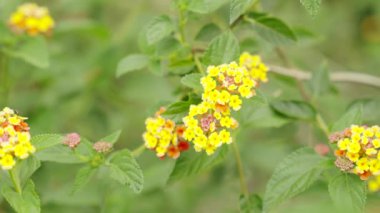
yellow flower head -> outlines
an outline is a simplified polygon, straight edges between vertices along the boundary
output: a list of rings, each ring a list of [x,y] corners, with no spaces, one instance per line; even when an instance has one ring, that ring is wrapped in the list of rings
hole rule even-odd
[[[330,138],[331,142],[337,143],[337,150],[335,151],[337,158],[347,160],[353,166],[346,171],[359,175],[362,180],[366,180],[372,176],[380,175],[380,135],[376,135],[379,128],[378,126],[374,126],[370,127],[366,126],[352,125],[351,127],[346,129],[342,132],[333,133],[333,134]],[[375,189],[375,183],[370,183],[369,188]],[[338,164],[337,166],[342,169]]]
[[[262,63],[261,58],[260,56],[256,55],[252,55],[246,52],[245,52],[240,56],[239,61],[239,65],[242,66],[246,67],[246,68],[249,72],[252,78],[258,81],[265,82],[269,81],[268,80],[267,77],[268,67],[264,64]]]
[[[13,168],[16,164],[18,160],[26,159],[31,154],[35,152],[35,148],[30,142],[31,137],[29,131],[29,125],[25,122],[26,118],[22,117],[15,113],[12,109],[8,108],[4,108],[0,113],[0,164],[3,170],[8,170]]]
[[[45,7],[41,7],[34,3],[25,3],[18,7],[18,9],[9,17],[8,24],[13,31],[17,33],[21,33],[25,32],[29,35],[34,36],[34,35],[43,34],[47,35],[51,33],[51,32],[54,27],[54,21],[50,15],[48,9]]]
[[[178,125],[172,120],[163,118],[161,115],[165,110],[165,108],[161,108],[155,115],[155,117],[148,118],[145,123],[146,125],[146,131],[143,135],[144,142],[146,147],[156,152],[157,157],[164,158],[166,155],[174,159],[178,158],[180,156],[180,152],[185,151],[190,147],[184,138],[186,135],[184,126]]]

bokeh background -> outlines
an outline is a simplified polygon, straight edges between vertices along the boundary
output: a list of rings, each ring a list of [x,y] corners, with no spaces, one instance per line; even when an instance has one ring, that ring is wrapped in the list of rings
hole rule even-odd
[[[164,14],[177,15],[171,0],[53,0],[33,1],[48,7],[57,24],[52,36],[48,38],[51,65],[45,69],[36,68],[16,58],[10,62],[11,88],[9,106],[28,117],[32,134],[77,132],[93,141],[119,129],[124,130],[116,148],[126,147],[133,149],[141,145],[145,118],[155,110],[160,102],[177,101],[176,90],[180,84],[179,77],[162,77],[145,70],[129,73],[118,79],[115,76],[117,62],[127,54],[139,52],[138,37],[143,28],[154,16]],[[36,187],[41,195],[43,212],[230,212],[239,212],[239,180],[233,156],[229,154],[223,163],[200,175],[167,185],[166,180],[173,166],[174,160],[158,160],[152,152],[147,151],[138,158],[145,175],[145,188],[141,194],[135,195],[127,188],[122,188],[116,183],[99,176],[74,196],[69,194],[78,166],[45,163],[34,176]],[[304,70],[315,71],[325,64],[331,72],[335,70],[350,70],[380,76],[380,0],[324,0],[319,14],[314,18],[310,17],[298,1],[266,0],[261,2],[263,10],[283,20],[298,34],[299,42],[281,47],[294,66]],[[251,123],[240,132],[238,139],[250,191],[263,195],[266,183],[277,163],[294,150],[303,145],[313,145],[326,140],[320,131],[307,122],[291,122],[278,115],[268,116],[260,112],[249,112]],[[331,91],[318,100],[322,113],[330,124],[342,115],[355,101],[362,100],[366,102],[364,113],[366,124],[380,124],[380,88],[348,83],[334,83]],[[281,206],[275,212],[335,212],[329,198],[326,185],[321,181],[309,190]],[[261,91],[269,98],[301,99],[294,80],[270,74],[270,82],[262,87]],[[283,65],[272,46],[247,29],[247,32],[238,35],[243,42],[242,49],[260,53],[268,64]],[[211,15],[195,15],[195,21],[190,21],[185,32],[190,37],[194,36],[205,23],[213,22],[226,29],[228,22],[228,4]],[[2,26],[12,11],[24,0],[0,0],[0,18]],[[366,211],[370,213],[380,212],[379,195],[370,195]],[[10,211],[5,201],[0,206],[2,212]],[[204,47],[208,43],[196,43]]]

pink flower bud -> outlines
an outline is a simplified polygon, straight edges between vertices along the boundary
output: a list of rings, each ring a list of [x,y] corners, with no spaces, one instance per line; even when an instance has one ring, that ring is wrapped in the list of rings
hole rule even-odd
[[[106,153],[110,151],[111,151],[111,150],[113,146],[112,144],[107,142],[100,141],[93,144],[93,148],[96,152],[101,153]]]
[[[314,149],[316,153],[322,156],[326,156],[329,152],[330,150],[328,146],[324,144],[319,144],[315,145]]]
[[[70,133],[66,135],[64,139],[63,144],[69,147],[69,148],[74,149],[80,144],[80,135],[77,133]]]

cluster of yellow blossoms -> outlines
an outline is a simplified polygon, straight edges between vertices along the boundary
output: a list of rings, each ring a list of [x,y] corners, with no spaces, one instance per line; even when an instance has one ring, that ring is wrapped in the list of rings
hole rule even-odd
[[[364,126],[352,125],[351,127],[346,129],[342,132],[334,133],[330,138],[331,142],[337,143],[337,149],[334,154],[337,156],[337,160],[335,164],[343,171],[351,172],[358,175],[362,180],[366,180],[372,176],[376,176],[380,175],[380,126],[374,126],[370,127]]]
[[[9,19],[8,23],[10,27],[13,31],[17,33],[21,33],[25,32],[29,35],[50,34],[54,25],[54,21],[50,15],[48,9],[44,7],[41,7],[34,3],[25,3],[18,7],[18,9],[13,13]]]
[[[0,113],[0,164],[3,170],[8,170],[13,168],[16,164],[17,159],[26,159],[30,154],[35,152],[35,148],[30,142],[31,136],[30,138],[29,128],[28,124],[25,122],[26,118],[18,115],[10,108],[4,108]]]
[[[238,65],[235,61],[229,64],[224,64],[217,66],[209,66],[207,69],[207,75],[200,80],[203,88],[202,101],[200,104],[191,106],[189,110],[189,114],[183,119],[186,129],[183,137],[194,144],[194,148],[197,152],[204,151],[209,155],[213,154],[217,148],[224,144],[232,143],[232,139],[230,130],[238,127],[238,123],[231,115],[231,110],[236,111],[240,110],[244,98],[248,99],[255,95],[255,89],[259,81],[267,81],[266,75],[268,68],[262,62],[260,57],[256,55],[251,55],[248,53],[243,53],[240,57]]]
[[[185,151],[189,148],[189,145],[183,138],[184,127],[180,125],[176,125],[174,121],[164,118],[160,115],[165,111],[165,108],[161,108],[157,113],[156,111],[155,117],[151,117],[146,120],[146,132],[142,135],[145,142],[145,146],[149,149],[154,150],[156,153],[157,157],[164,158],[166,155],[174,159],[178,158],[180,156],[180,152]]]

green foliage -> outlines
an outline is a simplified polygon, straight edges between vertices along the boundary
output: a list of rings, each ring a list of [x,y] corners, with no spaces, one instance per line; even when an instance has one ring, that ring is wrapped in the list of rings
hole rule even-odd
[[[41,212],[40,207],[40,200],[38,195],[35,190],[35,185],[30,179],[26,184],[22,191],[22,193],[19,193],[15,191],[9,186],[3,186],[1,190],[3,196],[16,212],[21,213],[37,213]]]
[[[171,17],[169,17],[165,15],[162,15],[155,18],[148,24],[146,34],[148,44],[154,44],[168,36],[172,33],[174,29],[173,24],[170,18]]]
[[[244,14],[249,7],[250,6],[256,1],[254,0],[232,0],[230,7],[230,13],[229,24],[231,24],[235,22],[242,14]]]
[[[38,152],[48,148],[55,146],[59,144],[62,144],[63,142],[64,137],[62,135],[56,134],[40,134],[42,135],[37,135],[32,137],[31,142],[34,145]]]
[[[344,130],[344,129],[349,127],[354,124],[358,125],[361,124],[362,120],[363,106],[360,104],[353,107],[352,107],[334,123],[331,129],[333,132],[340,131]]]
[[[259,195],[253,194],[247,198],[243,195],[240,196],[240,211],[246,213],[250,213],[261,212],[263,207],[262,206],[262,200]]]
[[[205,14],[210,13],[216,10],[229,1],[227,0],[187,0],[188,2],[188,10],[196,13]]]
[[[109,135],[99,140],[100,141],[109,142],[107,143],[115,144],[118,140],[120,137],[122,131],[120,130],[118,130]]]
[[[34,156],[29,156],[28,158],[18,163],[14,169],[15,177],[17,182],[23,187],[37,169],[41,166],[41,162]]]
[[[361,180],[357,175],[344,173],[340,173],[340,174],[330,180],[328,187],[331,198],[338,209],[338,212],[353,213],[359,213],[363,211],[365,205],[367,192],[366,187],[366,182]]]
[[[97,170],[96,168],[89,165],[85,165],[87,166],[81,168],[77,173],[74,184],[72,188],[72,193],[75,193],[86,185],[91,179]]]
[[[324,164],[326,161],[326,159],[316,154],[314,150],[310,148],[301,148],[291,154],[282,161],[276,168],[274,172],[267,185],[264,200],[263,206],[264,212],[267,212],[283,202],[308,189],[320,176],[324,169]]]
[[[13,57],[18,58],[19,58],[30,64],[40,68],[46,68],[49,66],[49,62],[48,47],[46,42],[44,38],[40,37],[30,37],[32,38],[27,38],[20,43],[15,49],[6,49],[6,53]]]
[[[240,53],[240,49],[238,40],[237,39],[232,32],[227,31],[212,40],[206,50],[204,56],[204,60],[203,62],[208,65],[217,65],[225,63],[229,63],[237,59]]]
[[[201,79],[203,75],[198,73],[191,73],[193,74],[189,74],[181,78],[181,83],[186,86],[191,88],[197,91],[202,91],[202,85],[200,83],[200,79]]]
[[[216,37],[217,36],[221,33],[221,30],[219,26],[213,23],[210,23],[202,27],[195,37],[196,40],[203,41],[209,41]]]
[[[271,107],[277,112],[287,117],[297,119],[312,120],[316,117],[316,112],[314,108],[309,104],[305,102],[301,101],[275,101],[271,103]]]
[[[273,44],[276,45],[286,44],[297,41],[296,37],[292,30],[282,21],[278,18],[272,17],[264,13],[249,13],[246,20],[253,25],[254,30],[257,32],[260,37]]]
[[[305,8],[310,15],[314,17],[317,15],[320,9],[321,4],[322,0],[300,0],[301,3]]]
[[[137,193],[141,192],[143,188],[143,174],[141,169],[129,150],[125,149],[116,152],[111,155],[108,160],[109,163],[107,165],[110,171],[110,176],[121,184],[126,185],[134,192]]]
[[[224,159],[228,153],[228,147],[224,145],[217,150],[213,155],[209,156],[205,153],[200,153],[196,155],[192,152],[186,152],[182,153],[180,157],[176,161],[175,165],[168,179],[168,183],[172,183],[181,179],[195,175],[200,173],[214,166],[224,160]]]
[[[116,77],[119,77],[129,72],[136,70],[142,69],[148,65],[149,59],[146,55],[140,54],[132,54],[134,55],[129,55],[122,59],[119,63],[117,67],[116,73]]]

